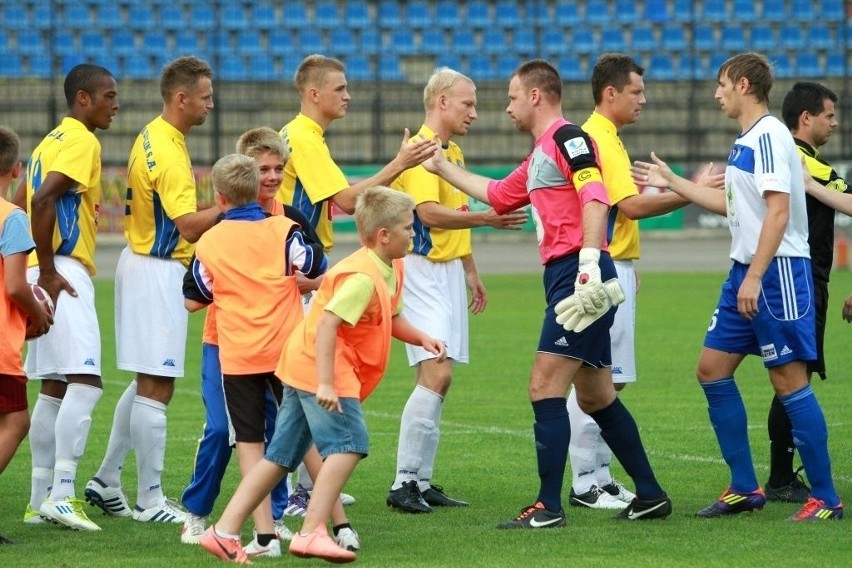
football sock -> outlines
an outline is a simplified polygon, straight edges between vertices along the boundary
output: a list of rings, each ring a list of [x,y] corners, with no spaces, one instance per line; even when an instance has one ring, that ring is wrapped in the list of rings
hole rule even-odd
[[[708,402],[708,414],[719,444],[723,458],[730,468],[731,476],[731,489],[736,492],[747,493],[755,491],[759,486],[754,469],[747,432],[747,417],[745,407],[733,376],[709,382],[700,383]]]
[[[347,523],[342,523],[338,525],[334,525],[332,528],[333,531],[333,535],[336,537],[338,535],[339,531],[345,528],[349,528],[350,529],[352,528],[350,522],[345,522]]]
[[[772,401],[768,416],[768,430],[770,446],[770,471],[767,485],[774,487],[781,487],[788,484],[794,480],[793,463],[795,452],[795,445],[793,441],[792,426],[786,410],[776,394]]]
[[[130,428],[130,419],[132,412],[133,404],[137,391],[137,384],[134,379],[123,392],[116,405],[106,452],[102,463],[96,475],[106,485],[112,487],[121,487],[121,470],[127,454],[132,447]]]
[[[428,434],[423,443],[422,461],[419,469],[418,482],[418,486],[421,492],[429,489],[434,467],[440,436],[440,423],[443,407],[443,397],[423,387],[418,387],[414,390],[422,388],[428,392],[429,406],[432,413],[432,422],[434,426]]]
[[[58,500],[74,496],[77,465],[84,452],[91,424],[91,415],[96,404],[103,394],[102,389],[85,384],[71,383],[68,387],[57,416],[55,429],[56,451],[53,485],[50,496],[51,500]]]
[[[435,393],[418,385],[414,389],[403,410],[400,421],[400,433],[398,443],[396,476],[391,489],[395,490],[400,488],[405,481],[419,481],[419,474],[423,461],[425,448],[436,427],[434,417],[440,413],[441,397]]]
[[[166,405],[158,401],[142,397],[137,395],[134,400],[133,408],[130,420],[130,428],[132,445],[136,453],[138,482],[137,505],[143,509],[147,509],[159,505],[164,499],[161,482],[165,451],[167,422],[166,415]]]
[[[221,538],[234,540],[238,540],[240,539],[240,535],[228,533],[221,531],[217,528],[213,527],[214,528],[216,535],[220,537]]]
[[[591,413],[591,417],[595,420],[601,429],[601,433],[603,438],[635,484],[637,497],[643,500],[651,500],[658,499],[663,496],[664,492],[655,477],[640,437],[635,421],[630,413],[617,396],[610,405],[600,410]]]
[[[567,409],[569,417],[571,435],[569,445],[569,453],[572,475],[572,488],[577,495],[588,492],[596,482],[596,457],[598,441],[600,440],[600,427],[590,416],[581,410],[577,401],[576,390],[572,387],[567,400]]]
[[[51,487],[55,462],[55,423],[62,403],[61,399],[39,393],[32,412],[29,433],[29,441],[31,449],[31,460],[32,466],[30,507],[37,512],[43,501],[48,497]]]
[[[778,397],[789,415],[792,426],[793,437],[796,442],[810,484],[812,497],[825,501],[828,506],[837,506],[841,502],[835,490],[831,476],[831,466],[827,443],[828,434],[823,412],[810,386],[808,385],[802,389],[789,395]]]
[[[613,453],[606,442],[599,433],[595,456],[596,476],[597,486],[602,487],[608,485],[614,481],[610,469]]]
[[[538,469],[540,480],[540,489],[537,501],[541,502],[547,510],[554,512],[562,511],[561,496],[565,466],[567,461],[568,447],[571,432],[565,397],[555,397],[532,402],[535,419],[534,432]]]
[[[262,534],[258,533],[256,536],[257,543],[261,546],[268,546],[271,541],[275,539],[276,535],[274,533],[270,534]]]
[[[303,462],[298,465],[297,471],[297,483],[305,490],[309,491],[313,490],[314,483],[304,463]]]

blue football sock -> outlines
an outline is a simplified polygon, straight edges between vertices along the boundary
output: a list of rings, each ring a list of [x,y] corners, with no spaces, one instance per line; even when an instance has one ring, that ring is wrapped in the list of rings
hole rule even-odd
[[[663,496],[664,492],[655,477],[640,437],[635,421],[630,413],[617,396],[610,405],[602,409],[589,414],[601,428],[601,435],[627,473],[632,479],[635,485],[637,498],[644,500],[655,500]]]
[[[549,511],[558,512],[562,510],[561,495],[570,439],[570,425],[567,410],[565,397],[556,397],[532,402],[535,417],[534,432],[536,446],[538,469],[540,480],[540,490],[538,499]]]
[[[812,486],[811,496],[824,501],[828,506],[834,507],[841,503],[836,491],[831,476],[831,465],[827,445],[828,432],[823,412],[809,384],[797,392],[778,397],[785,409],[791,421],[794,441],[799,452],[808,478]]]
[[[748,493],[757,490],[759,486],[754,469],[747,432],[747,419],[745,407],[733,376],[706,383],[700,383],[708,402],[708,414],[716,435],[723,457],[731,470],[731,490],[741,493]]]

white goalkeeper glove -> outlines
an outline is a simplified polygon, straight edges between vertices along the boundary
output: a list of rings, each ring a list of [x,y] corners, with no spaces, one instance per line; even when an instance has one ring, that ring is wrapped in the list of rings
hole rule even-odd
[[[624,295],[618,280],[614,278],[602,283],[598,262],[600,254],[599,249],[585,248],[580,250],[580,260],[577,280],[575,284],[575,293],[558,303],[555,307],[557,322],[569,331],[579,332],[585,329],[598,319],[608,312],[611,307],[616,306],[624,301]]]
[[[606,293],[603,287],[599,265],[600,251],[594,248],[582,248],[579,253],[579,263],[578,272],[574,287],[574,294],[577,298],[583,311],[587,313],[595,313],[603,306],[606,299]]]

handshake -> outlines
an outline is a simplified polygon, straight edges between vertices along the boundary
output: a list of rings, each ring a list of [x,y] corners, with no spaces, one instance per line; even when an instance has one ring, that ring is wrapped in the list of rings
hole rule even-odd
[[[600,251],[593,248],[582,248],[579,255],[579,268],[573,294],[555,305],[556,321],[568,331],[581,332],[609,311],[611,307],[619,305],[625,300],[621,286],[616,278],[611,279],[602,283],[599,265]]]

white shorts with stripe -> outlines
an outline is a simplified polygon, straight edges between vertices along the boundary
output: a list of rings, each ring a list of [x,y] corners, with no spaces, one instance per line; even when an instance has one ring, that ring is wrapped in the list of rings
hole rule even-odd
[[[617,276],[624,293],[625,301],[617,307],[613,324],[610,331],[612,358],[612,379],[614,383],[630,383],[636,381],[635,346],[634,334],[635,330],[636,290],[637,281],[633,261],[629,260],[614,260]]]
[[[180,261],[164,259],[132,253],[127,246],[121,253],[116,267],[115,286],[115,324],[117,365],[119,369],[163,377],[183,377],[184,371],[188,317],[184,304],[182,288],[183,278],[187,269]]]
[[[30,380],[46,379],[66,382],[66,375],[101,375],[101,339],[95,303],[94,287],[90,276],[82,263],[68,256],[54,256],[54,263],[57,271],[77,292],[76,298],[62,291],[57,300],[53,326],[47,334],[29,342],[24,366],[26,374]],[[32,267],[27,270],[27,278],[30,283],[36,283],[39,276],[39,267]]]
[[[405,270],[403,301],[403,315],[410,323],[430,336],[443,340],[446,344],[448,357],[456,363],[469,363],[469,349],[467,299],[467,293],[462,262],[459,258],[445,262],[433,262],[418,254],[409,254],[404,258]],[[415,366],[422,361],[436,357],[421,347],[405,344],[410,366]]]

